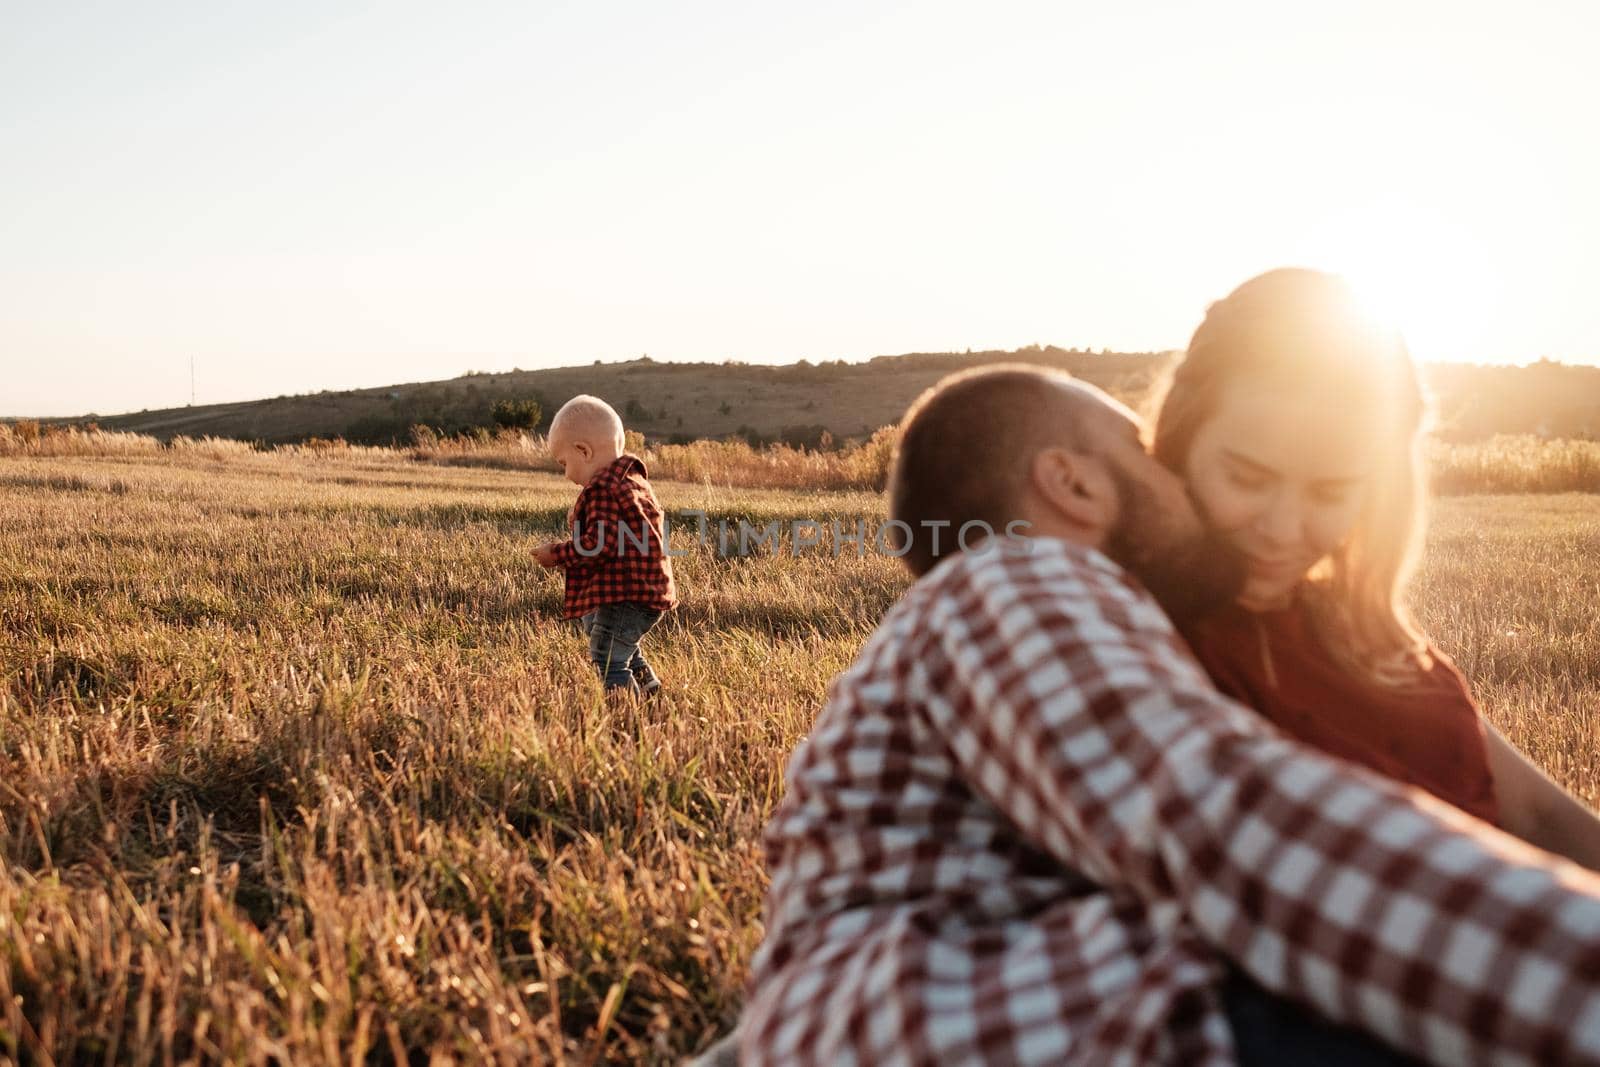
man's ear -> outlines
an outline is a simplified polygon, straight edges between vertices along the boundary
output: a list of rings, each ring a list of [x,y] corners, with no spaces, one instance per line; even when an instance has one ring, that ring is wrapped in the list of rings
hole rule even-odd
[[[1068,524],[1096,534],[1109,530],[1116,519],[1119,502],[1115,486],[1102,459],[1060,447],[1051,447],[1038,451],[1030,466],[1030,486],[1040,505],[1046,507]]]
[[[573,449],[584,459],[592,458],[594,453],[591,445],[587,442],[574,442]]]

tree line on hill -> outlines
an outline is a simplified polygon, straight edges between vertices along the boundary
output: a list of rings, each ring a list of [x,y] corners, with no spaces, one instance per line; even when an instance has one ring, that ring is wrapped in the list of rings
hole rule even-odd
[[[917,394],[947,372],[1009,359],[1061,368],[1138,406],[1173,357],[1171,353],[1122,353],[1033,345],[1010,351],[915,353],[859,361],[799,362],[788,365],[671,363],[648,359],[534,371],[472,372],[451,380],[98,418],[102,426],[168,438],[176,435],[229,437],[268,444],[295,443],[316,437],[369,445],[407,444],[419,425],[437,436],[486,436],[506,428],[544,433],[555,408],[577,392],[594,392],[616,404],[628,426],[658,443],[681,443],[700,438],[741,439],[756,446],[776,443],[822,451],[866,438],[877,427],[892,423]],[[1424,371],[1433,400],[1436,437],[1449,442],[1479,441],[1503,433],[1593,440],[1600,432],[1600,368],[1542,360],[1527,366],[1429,365]]]

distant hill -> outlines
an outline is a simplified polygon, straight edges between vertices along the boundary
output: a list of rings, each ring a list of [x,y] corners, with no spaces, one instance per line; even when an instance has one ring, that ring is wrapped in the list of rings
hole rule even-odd
[[[320,437],[376,444],[408,441],[411,426],[423,423],[448,434],[494,424],[491,411],[496,402],[538,398],[547,424],[553,411],[573,395],[590,392],[612,402],[630,426],[654,440],[739,436],[814,444],[824,429],[835,439],[863,436],[896,420],[919,392],[953,370],[1007,359],[1059,367],[1136,404],[1172,357],[1164,353],[1112,353],[1034,346],[1021,350],[881,356],[865,361],[769,365],[660,362],[649,359],[539,370],[468,374],[455,379],[105,416],[85,415],[71,422],[97,421],[104,428],[150,434],[164,439],[179,435],[228,437],[277,445]],[[1498,433],[1541,433],[1549,436],[1592,437],[1600,433],[1600,368],[1542,361],[1526,367],[1437,364],[1425,369],[1442,437],[1472,441]]]
[[[648,359],[574,367],[471,374],[448,380],[113,415],[83,416],[74,421],[96,420],[103,428],[145,433],[166,439],[178,435],[230,437],[273,444],[340,436],[354,443],[407,442],[412,425],[425,424],[447,433],[494,425],[491,411],[496,402],[538,398],[544,410],[544,424],[562,403],[581,392],[601,396],[623,413],[627,425],[654,440],[736,436],[813,441],[824,428],[837,439],[863,435],[897,420],[910,400],[945,374],[961,367],[1012,359],[1056,365],[1120,393],[1142,387],[1162,359],[1156,354],[1104,354],[1040,347],[1011,352],[937,353],[878,357],[864,362],[772,365],[661,362]]]

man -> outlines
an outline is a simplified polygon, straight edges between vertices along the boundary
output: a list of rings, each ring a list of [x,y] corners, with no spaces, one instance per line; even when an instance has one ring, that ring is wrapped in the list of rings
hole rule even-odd
[[[917,581],[831,688],[827,705],[790,764],[787,793],[768,825],[768,937],[754,960],[739,1042],[741,1063],[1234,1063],[1261,1039],[1232,989],[1231,967],[1277,996],[1432,1063],[1600,1063],[1600,879],[1494,831],[1421,793],[1301,747],[1214,691],[1150,593],[1179,615],[1232,594],[1238,579],[1225,551],[1208,543],[1179,483],[1144,453],[1132,414],[1091,388],[1036,368],[1000,366],[946,378],[908,412],[891,486],[891,512]],[[1002,530],[1022,520],[1029,537],[993,536],[958,552],[952,533],[964,526]]]

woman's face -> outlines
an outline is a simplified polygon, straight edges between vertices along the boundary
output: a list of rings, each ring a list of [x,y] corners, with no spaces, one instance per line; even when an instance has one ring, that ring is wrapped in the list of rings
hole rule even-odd
[[[1249,571],[1240,604],[1260,610],[1281,605],[1310,569],[1346,541],[1360,514],[1377,451],[1378,429],[1369,415],[1290,383],[1236,382],[1224,388],[1215,413],[1199,430],[1191,446],[1184,473],[1201,514],[1246,556]]]

